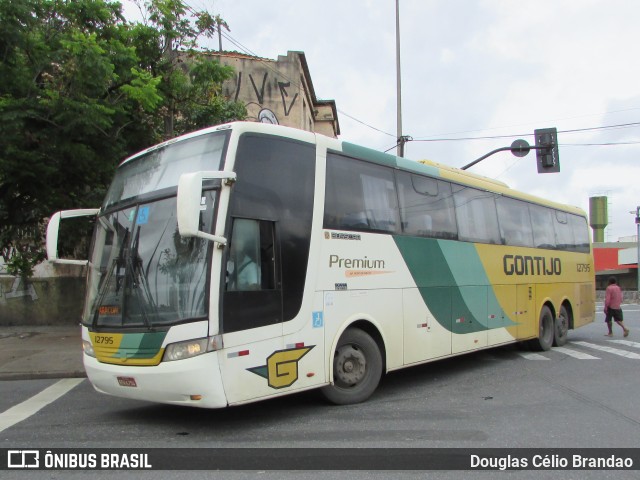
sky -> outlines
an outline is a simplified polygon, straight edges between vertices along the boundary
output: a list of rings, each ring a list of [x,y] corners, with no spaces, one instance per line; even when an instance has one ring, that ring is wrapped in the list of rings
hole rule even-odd
[[[534,129],[555,127],[558,131],[560,173],[537,174],[535,150],[520,159],[507,151],[491,156],[468,170],[504,182],[511,187],[541,197],[589,209],[589,196],[608,196],[609,224],[605,230],[605,241],[636,235],[635,212],[640,203],[640,32],[640,2],[626,0],[399,0],[403,134],[415,139],[406,145],[405,157],[415,160],[427,159],[460,168],[494,149],[508,146],[519,137],[534,145]],[[304,51],[317,98],[335,100],[341,129],[340,139],[395,154],[397,124],[395,0],[185,0],[195,10],[207,10],[224,18],[231,29],[223,43],[224,50],[238,50],[273,59],[290,51]],[[131,0],[123,0],[128,17],[137,14]],[[217,40],[208,47],[217,49]]]

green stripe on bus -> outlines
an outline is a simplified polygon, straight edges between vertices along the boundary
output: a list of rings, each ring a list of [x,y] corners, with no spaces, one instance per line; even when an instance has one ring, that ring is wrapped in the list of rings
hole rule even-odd
[[[113,356],[116,358],[153,358],[159,351],[166,336],[167,332],[150,332],[148,333],[124,334],[118,352]]]
[[[351,156],[394,168],[398,167],[395,156],[347,142],[343,142],[342,147],[343,153]]]
[[[494,316],[503,320],[492,320],[491,328],[498,328],[515,325],[501,308],[485,272],[475,247],[473,243],[460,242],[404,236],[394,236],[395,241],[428,309],[441,326],[455,333],[470,333],[489,329],[487,305],[498,306],[499,312]]]
[[[401,168],[410,172],[436,177],[440,177],[440,169],[434,166],[425,164],[415,161],[385,153],[375,150],[347,142],[343,142],[342,148],[343,153],[361,159],[382,165],[394,168]]]
[[[440,169],[434,166],[421,163],[416,161],[410,160],[401,157],[397,157],[397,166],[413,173],[423,174],[428,175],[434,177],[440,177]]]

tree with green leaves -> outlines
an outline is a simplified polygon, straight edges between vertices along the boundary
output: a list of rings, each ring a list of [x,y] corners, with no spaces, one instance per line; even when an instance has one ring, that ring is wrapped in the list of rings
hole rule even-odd
[[[235,102],[228,102],[220,96],[222,82],[233,76],[233,68],[221,65],[207,54],[209,50],[199,47],[199,39],[211,39],[222,26],[229,28],[219,16],[214,16],[205,11],[195,11],[181,0],[154,0],[143,2],[136,2],[142,10],[146,9],[148,16],[147,26],[152,27],[155,34],[154,44],[159,45],[160,56],[148,60],[155,74],[162,78],[159,88],[165,100],[163,107],[163,138],[170,138],[177,132],[191,131],[211,124],[209,118],[216,118],[223,121],[246,117],[246,111],[242,104]]]
[[[36,243],[40,241],[42,220],[56,210],[100,205],[117,163],[126,156],[160,141],[198,128],[243,118],[246,114],[242,105],[227,101],[219,95],[221,83],[232,75],[232,70],[212,60],[198,44],[202,37],[213,36],[217,19],[206,12],[193,12],[180,0],[151,0],[141,5],[149,15],[146,23],[130,22],[123,17],[121,4],[104,0],[0,0],[0,121],[3,126],[0,138],[0,246],[18,245],[21,238]]]

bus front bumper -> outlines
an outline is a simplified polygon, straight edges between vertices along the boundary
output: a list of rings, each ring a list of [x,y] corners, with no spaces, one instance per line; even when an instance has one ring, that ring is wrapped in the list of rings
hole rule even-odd
[[[84,365],[88,378],[98,392],[121,397],[160,403],[183,405],[205,408],[222,408],[228,406],[225,395],[216,352],[210,352],[192,358],[168,362],[162,362],[156,366],[132,366],[114,365],[100,362],[94,357],[84,354]]]

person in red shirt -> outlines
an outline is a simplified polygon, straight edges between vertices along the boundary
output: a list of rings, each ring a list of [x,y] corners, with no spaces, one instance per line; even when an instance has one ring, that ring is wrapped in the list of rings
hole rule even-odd
[[[622,292],[615,277],[610,277],[608,283],[605,294],[605,300],[604,307],[605,319],[608,329],[608,334],[605,336],[612,336],[612,318],[623,330],[625,338],[629,335],[629,329],[626,328],[623,323],[623,315],[621,305],[623,298]]]

